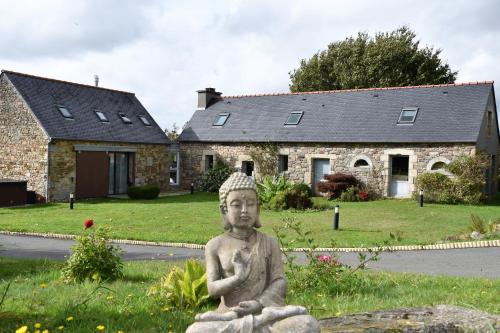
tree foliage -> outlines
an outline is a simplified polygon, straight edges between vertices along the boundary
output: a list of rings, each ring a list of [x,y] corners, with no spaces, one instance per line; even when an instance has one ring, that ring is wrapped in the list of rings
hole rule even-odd
[[[390,32],[379,32],[373,37],[361,31],[356,38],[350,37],[344,40],[331,43],[326,50],[320,51],[315,54],[309,59],[301,59],[299,68],[289,72],[291,81],[290,90],[294,92],[364,88],[454,83],[458,72],[450,69],[449,65],[440,59],[441,50],[430,47],[419,48],[420,41],[416,40],[416,33],[404,26]]]

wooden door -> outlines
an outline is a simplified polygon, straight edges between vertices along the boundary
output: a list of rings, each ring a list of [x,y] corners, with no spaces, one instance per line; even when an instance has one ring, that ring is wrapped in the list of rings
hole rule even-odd
[[[108,184],[109,164],[107,152],[97,152],[83,151],[76,153],[76,199],[86,198],[105,197],[108,193]]]

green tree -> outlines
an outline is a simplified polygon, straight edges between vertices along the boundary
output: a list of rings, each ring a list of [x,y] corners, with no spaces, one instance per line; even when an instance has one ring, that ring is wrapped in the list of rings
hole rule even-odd
[[[404,26],[391,32],[378,32],[373,38],[366,33],[359,32],[357,38],[351,37],[330,44],[327,49],[316,53],[309,59],[301,59],[299,68],[289,72],[291,81],[290,90],[294,92],[364,88],[452,83],[455,81],[458,72],[450,69],[449,65],[440,59],[441,50],[430,47],[419,48],[420,41],[416,40],[415,32]]]

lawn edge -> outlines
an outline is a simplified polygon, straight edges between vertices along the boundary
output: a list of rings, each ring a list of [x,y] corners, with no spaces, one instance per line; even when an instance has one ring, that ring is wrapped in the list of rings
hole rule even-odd
[[[445,243],[426,245],[405,245],[393,246],[371,247],[341,247],[337,248],[319,247],[313,250],[316,252],[366,252],[370,250],[381,250],[385,252],[400,251],[436,250],[460,249],[471,248],[500,247],[500,240],[480,240],[478,241]],[[134,245],[155,246],[171,247],[195,249],[204,249],[206,245],[187,243],[163,242],[144,241],[139,240],[115,239],[110,239],[109,243]],[[70,240],[74,240],[76,236],[69,234],[43,233],[4,231],[0,230],[0,234],[18,236],[24,236]],[[312,249],[306,248],[286,248],[287,251],[309,251]]]

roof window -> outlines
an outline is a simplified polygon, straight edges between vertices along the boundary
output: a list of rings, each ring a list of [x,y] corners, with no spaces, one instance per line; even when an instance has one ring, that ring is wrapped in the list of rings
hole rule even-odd
[[[285,123],[285,125],[298,125],[303,115],[303,112],[301,111],[293,111],[295,112],[291,112],[288,118]]]
[[[63,106],[58,106],[58,109],[63,116],[64,117],[68,119],[74,119],[73,116],[69,110],[69,109]]]
[[[132,124],[132,121],[124,114],[126,113],[118,113],[119,116],[125,124]]]
[[[398,123],[402,124],[409,123],[414,123],[418,110],[418,108],[403,108],[400,115],[398,122]]]
[[[101,122],[109,122],[109,121],[105,114],[102,112],[98,110],[94,110],[95,113]]]
[[[228,113],[219,113],[215,119],[213,123],[213,126],[223,126],[227,120],[230,114]]]
[[[145,126],[151,126],[151,125],[150,121],[146,118],[147,117],[143,115],[139,115],[138,117]]]

